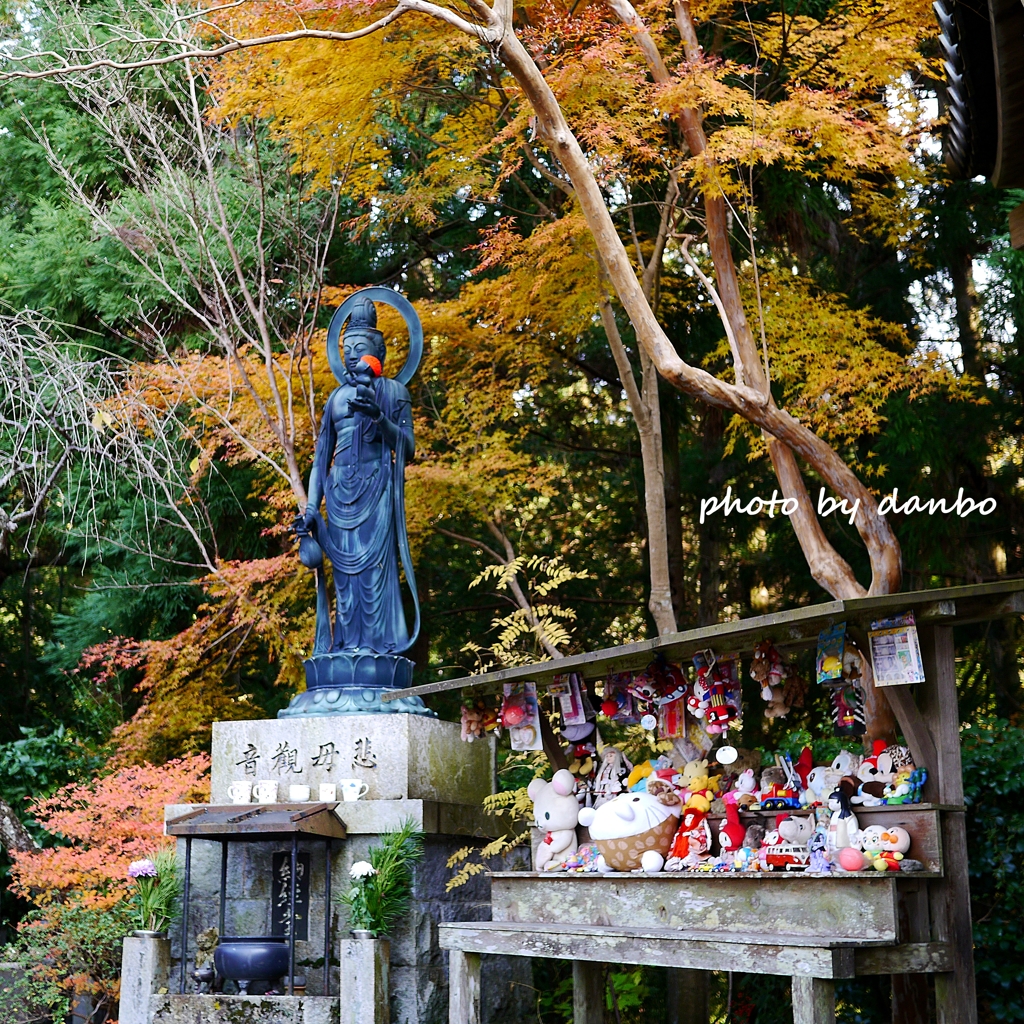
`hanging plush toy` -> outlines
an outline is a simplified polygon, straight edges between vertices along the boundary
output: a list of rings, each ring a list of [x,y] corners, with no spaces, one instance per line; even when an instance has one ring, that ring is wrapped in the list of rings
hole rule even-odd
[[[826,683],[832,690],[831,698],[833,723],[835,735],[842,737],[863,735],[866,731],[865,697],[862,683],[861,664],[862,656],[857,648],[848,643],[843,655],[842,667],[842,676],[834,682],[830,681]]]
[[[461,739],[467,743],[483,737],[485,730],[485,710],[482,701],[477,701],[471,706],[461,706]]]

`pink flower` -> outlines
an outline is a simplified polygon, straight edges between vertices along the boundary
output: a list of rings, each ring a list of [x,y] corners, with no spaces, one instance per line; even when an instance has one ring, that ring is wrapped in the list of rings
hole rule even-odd
[[[132,878],[138,878],[143,877],[154,878],[158,876],[158,872],[155,864],[149,859],[140,859],[132,862],[128,869],[128,875]]]

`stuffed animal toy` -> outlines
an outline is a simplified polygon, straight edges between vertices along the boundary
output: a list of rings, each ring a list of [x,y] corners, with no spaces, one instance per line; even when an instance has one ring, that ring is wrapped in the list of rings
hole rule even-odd
[[[461,739],[466,742],[472,742],[478,738],[482,738],[484,734],[484,710],[482,704],[478,703],[471,707],[463,706],[461,710]]]
[[[692,808],[684,811],[682,820],[672,842],[664,867],[665,871],[679,871],[684,869],[695,869],[700,863],[702,856],[706,855],[711,848],[712,836],[706,813]]]
[[[555,773],[550,782],[536,778],[529,784],[527,792],[534,805],[535,826],[547,832],[535,855],[534,866],[536,871],[552,870],[577,851],[576,825],[580,817],[587,810],[581,811],[575,793],[575,780],[569,770],[561,769]]]
[[[790,809],[799,807],[800,803],[798,790],[792,787],[797,784],[794,777],[792,786],[786,768],[779,765],[772,767],[768,767],[762,772],[759,796],[759,805],[761,809],[776,810]]]
[[[732,789],[724,795],[724,801],[727,805],[731,803],[742,809],[746,808],[757,802],[757,792],[758,786],[753,769],[744,769],[736,779]]]
[[[655,768],[654,762],[649,759],[646,761],[635,765],[627,777],[626,782],[626,789],[632,791],[639,787],[644,780],[654,772]]]
[[[759,824],[752,824],[747,827],[743,842],[743,847],[755,850],[759,849],[764,839],[765,833],[765,829],[763,825]]]
[[[894,773],[906,770],[914,771],[915,766],[912,755],[908,747],[898,744],[892,744],[885,749],[884,753],[888,759],[888,769]]]
[[[838,788],[840,780],[845,776],[855,776],[861,761],[860,755],[844,749],[834,758],[825,775],[824,792],[831,793]]]
[[[786,782],[786,775],[785,770],[777,766],[766,767],[762,772],[760,780],[759,800],[763,800],[766,796],[773,795],[778,787],[784,787]]]
[[[579,812],[580,823],[588,828],[602,855],[604,869],[614,871],[632,871],[640,869],[649,872],[661,871],[670,850],[680,819],[679,803],[667,804],[649,793],[626,793],[607,802],[597,809],[584,809]]]
[[[710,704],[710,687],[705,679],[698,675],[686,699],[686,707],[691,716],[701,719],[705,718]]]
[[[611,746],[605,746],[600,755],[600,764],[593,785],[593,795],[595,808],[625,791],[627,777],[633,768],[632,764],[618,748]]]
[[[802,789],[806,789],[808,784],[808,780],[810,773],[813,769],[813,755],[810,747],[806,746],[802,748],[800,755],[793,766],[795,772],[799,780]]]
[[[797,673],[794,667],[785,663],[771,640],[766,640],[756,646],[750,669],[750,676],[761,685],[761,697],[767,703],[763,714],[770,719],[786,717],[793,707],[803,707],[807,684]]]
[[[722,854],[725,855],[733,853],[740,849],[746,836],[746,831],[740,821],[738,809],[735,804],[726,804],[726,820],[720,827],[718,838]]]
[[[826,786],[826,779],[830,769],[825,766],[818,766],[811,769],[807,776],[804,790],[801,795],[801,806],[812,807],[823,804],[827,795]]]
[[[781,658],[771,640],[765,640],[755,647],[749,673],[751,678],[758,682],[761,688],[761,698],[767,702],[772,699],[772,688],[780,685],[782,677],[781,668]]]
[[[878,836],[872,835],[870,851],[865,846],[865,853],[870,859],[873,867],[879,871],[897,871],[902,869],[904,858],[911,845],[911,838],[908,832],[900,827],[885,827],[873,826],[869,831],[878,830]]]
[[[784,841],[802,847],[806,847],[814,831],[814,822],[810,816],[778,815],[776,822],[776,827]]]
[[[863,759],[857,768],[855,774],[861,782],[874,782],[887,783],[891,781],[893,776],[892,765],[892,757],[887,752],[887,747],[884,740],[874,740],[872,755]]]

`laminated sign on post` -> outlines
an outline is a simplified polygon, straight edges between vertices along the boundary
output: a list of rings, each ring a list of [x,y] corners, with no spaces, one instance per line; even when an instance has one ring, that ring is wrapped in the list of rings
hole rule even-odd
[[[913,613],[909,612],[895,617],[872,622],[869,633],[871,657],[875,686],[909,685],[924,682],[925,676],[917,631]]]

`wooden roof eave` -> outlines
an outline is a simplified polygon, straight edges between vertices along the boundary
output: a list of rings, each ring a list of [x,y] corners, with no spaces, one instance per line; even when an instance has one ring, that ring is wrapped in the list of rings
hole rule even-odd
[[[798,649],[815,645],[820,631],[842,621],[853,627],[868,628],[870,621],[913,610],[918,624],[941,623],[955,625],[1020,614],[1024,614],[1024,578],[997,582],[835,601],[664,635],[640,642],[486,673],[416,686],[386,693],[381,699],[386,702],[407,696],[422,696],[467,688],[479,693],[497,693],[505,683],[523,681],[547,682],[557,674],[576,672],[587,678],[603,678],[612,673],[642,670],[659,654],[676,663],[686,662],[696,651],[712,646],[718,653],[731,652],[750,654],[757,643],[770,636],[780,648]]]

